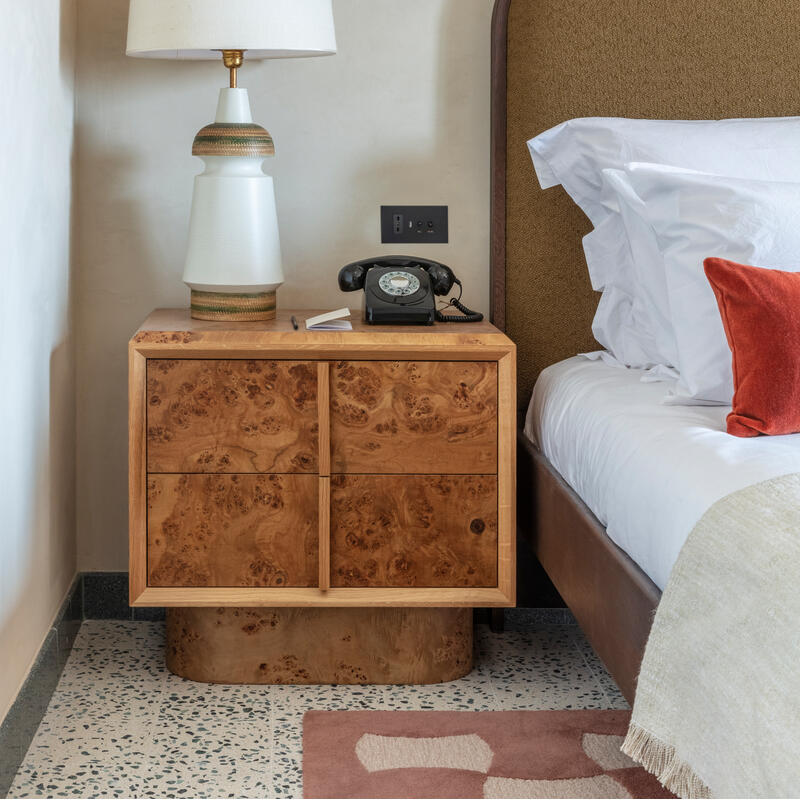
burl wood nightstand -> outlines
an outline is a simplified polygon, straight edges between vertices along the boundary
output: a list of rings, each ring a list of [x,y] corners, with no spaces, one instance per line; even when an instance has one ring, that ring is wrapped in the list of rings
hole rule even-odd
[[[271,322],[222,323],[191,320],[188,310],[156,310],[130,341],[130,599],[133,606],[167,606],[167,663],[173,672],[195,680],[235,683],[424,683],[455,679],[471,670],[473,607],[511,607],[515,599],[515,345],[490,324],[438,324],[433,327],[371,327],[355,321],[353,332],[310,332],[291,328],[291,313],[302,320],[316,311],[282,312]]]

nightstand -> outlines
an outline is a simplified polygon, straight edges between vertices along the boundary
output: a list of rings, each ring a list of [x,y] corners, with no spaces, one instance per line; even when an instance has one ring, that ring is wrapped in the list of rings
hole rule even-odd
[[[167,662],[173,672],[196,680],[236,683],[423,683],[455,679],[471,669],[471,607],[512,607],[515,596],[515,346],[491,324],[438,324],[432,327],[373,327],[356,321],[349,332],[294,331],[289,317],[310,317],[314,311],[283,311],[271,322],[226,323],[191,320],[188,310],[156,310],[130,341],[130,578],[131,606],[167,606]]]

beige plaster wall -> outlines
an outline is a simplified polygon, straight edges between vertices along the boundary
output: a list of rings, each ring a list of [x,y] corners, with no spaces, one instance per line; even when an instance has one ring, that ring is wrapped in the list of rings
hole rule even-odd
[[[2,289],[0,293],[0,370],[4,384],[0,396],[3,454],[0,463],[0,494],[3,510],[0,532],[0,722],[4,717],[23,682],[75,574],[75,466],[74,343],[71,304],[71,231],[74,153],[73,142],[76,0],[0,0],[0,50],[3,54],[3,75],[0,97],[0,251],[2,255]]]

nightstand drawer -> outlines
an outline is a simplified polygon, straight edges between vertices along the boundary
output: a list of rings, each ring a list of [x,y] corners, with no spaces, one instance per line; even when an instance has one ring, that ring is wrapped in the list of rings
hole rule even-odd
[[[147,537],[148,585],[158,587],[312,587],[318,585],[318,478],[314,475],[241,475],[155,474],[148,476],[147,487],[148,530]]]
[[[315,362],[258,360],[148,359],[146,389],[147,437],[147,471],[159,473],[315,473],[318,469],[317,367]]]
[[[331,365],[330,383],[331,403],[331,473],[399,473],[426,474],[447,473],[488,474],[497,472],[497,366],[496,362],[398,361],[340,361]]]
[[[497,508],[497,479],[495,475],[380,476],[339,474],[331,477],[330,559],[331,587],[497,587]]]

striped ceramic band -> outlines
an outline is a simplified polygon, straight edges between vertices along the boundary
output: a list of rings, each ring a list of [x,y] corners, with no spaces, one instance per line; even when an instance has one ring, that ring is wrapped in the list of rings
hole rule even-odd
[[[269,157],[274,155],[275,151],[273,140],[269,133],[261,126],[250,123],[213,123],[201,129],[195,137],[191,153],[196,156],[224,156]]]
[[[191,317],[195,319],[208,320],[247,321],[257,321],[274,319],[276,315],[276,295],[275,291],[251,294],[243,293],[222,293],[191,290]]]

